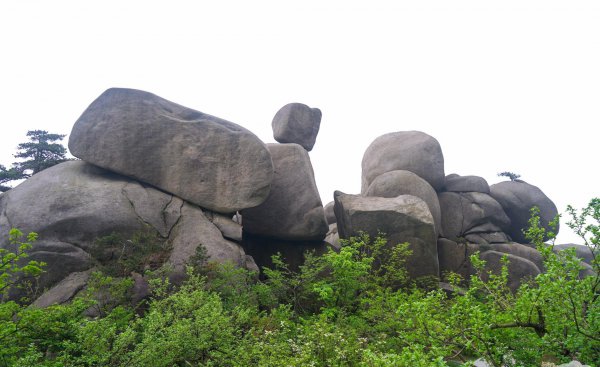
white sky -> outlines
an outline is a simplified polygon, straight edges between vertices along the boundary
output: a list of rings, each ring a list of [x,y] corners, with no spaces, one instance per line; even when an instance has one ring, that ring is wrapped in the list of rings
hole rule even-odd
[[[366,147],[378,136],[392,131],[421,130],[437,138],[444,152],[446,173],[482,175],[490,184],[500,181],[496,173],[509,170],[521,174],[523,179],[541,188],[563,212],[568,203],[580,208],[597,195],[600,173],[596,162],[600,115],[600,1],[424,1],[147,1],[59,1],[0,0],[0,164],[11,165],[17,144],[24,141],[27,130],[40,129],[67,134],[78,117],[95,98],[110,86],[144,89],[172,101],[237,123],[256,133],[264,142],[273,142],[271,122],[276,111],[287,102],[301,102],[323,110],[320,133],[311,157],[323,203],[331,202],[334,189],[357,194],[360,190],[361,160]],[[559,241],[575,240],[564,226]]]

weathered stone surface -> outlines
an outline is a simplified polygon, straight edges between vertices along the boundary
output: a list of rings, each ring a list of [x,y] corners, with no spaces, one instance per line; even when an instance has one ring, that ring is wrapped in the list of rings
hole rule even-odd
[[[519,243],[512,242],[510,243],[501,243],[491,244],[488,248],[492,250],[504,253],[510,254],[524,258],[534,263],[540,270],[544,269],[543,258],[541,254],[537,250],[533,248]]]
[[[489,195],[483,193],[473,192],[466,193],[442,192],[438,196],[441,209],[442,223],[442,236],[453,240],[471,234],[502,232],[510,226],[510,221],[508,217],[504,212],[502,207]]]
[[[396,170],[381,174],[375,178],[363,195],[381,197],[387,198],[396,197],[400,195],[412,195],[417,197],[426,202],[433,217],[436,228],[436,233],[439,233],[441,228],[441,210],[437,194],[431,185],[413,172],[402,170]]]
[[[206,255],[210,261],[222,262],[230,262],[237,266],[243,267],[246,261],[245,254],[242,248],[236,243],[226,240],[219,229],[206,217],[201,208],[189,203],[184,203],[181,212],[181,217],[176,226],[173,228],[171,237],[169,240],[172,250],[168,262],[173,268],[176,273],[182,277],[185,272],[185,267],[189,262],[191,258],[197,254],[197,250],[201,245],[206,251]]]
[[[482,260],[486,261],[486,269],[490,270],[495,274],[500,274],[502,266],[502,257],[506,256],[509,262],[508,265],[508,286],[512,291],[516,291],[522,282],[527,279],[531,279],[540,274],[540,269],[531,261],[521,257],[496,251],[485,251],[480,256]]]
[[[293,143],[298,144],[308,151],[311,151],[314,146],[319,129],[322,115],[321,110],[299,103],[291,103],[282,107],[276,114],[272,122],[272,126],[275,140],[281,143]]]
[[[558,215],[558,211],[554,203],[537,187],[522,181],[518,180],[516,181],[505,181],[490,186],[490,190],[491,196],[499,202],[510,219],[512,225],[506,230],[513,240],[520,243],[529,243],[522,231],[528,227],[528,221],[531,216],[531,208],[537,206],[540,210],[540,224],[550,231],[549,223]],[[558,233],[558,226],[555,233]]]
[[[334,211],[334,202],[332,201],[330,202],[324,206],[324,210],[327,223],[329,225],[333,224],[337,222]]]
[[[401,243],[408,242],[413,253],[407,262],[407,268],[409,275],[415,278],[428,275],[439,276],[439,272],[437,248],[437,238],[433,218],[426,203],[422,199],[409,195],[402,195],[394,198],[366,197],[335,192],[334,196],[335,200],[335,210],[340,238],[347,238],[357,235],[362,231],[367,233],[374,239],[380,232],[384,233],[390,246]]]
[[[152,185],[200,206],[220,213],[231,213],[241,209],[258,205],[264,201],[268,194],[273,172],[272,163],[266,146],[251,132],[233,123],[178,105],[150,93],[138,90],[113,88],[106,91],[89,106],[75,124],[69,138],[69,150],[75,156],[96,165]]]
[[[307,151],[297,144],[267,144],[272,157],[274,168],[274,175],[270,193],[266,201],[257,207],[246,209],[242,211],[244,231],[256,235],[291,240],[323,240],[328,230],[323,207],[317,188],[311,163]]]
[[[452,192],[476,192],[489,194],[490,190],[489,186],[486,180],[482,177],[469,175],[470,176],[461,176],[454,174],[446,176],[445,185],[445,191]]]
[[[341,244],[338,231],[337,229],[337,225],[338,224],[334,223],[329,225],[329,230],[324,241],[329,244],[335,249],[338,250],[341,248]]]
[[[101,256],[103,249],[99,249],[95,239],[114,233],[119,233],[125,236],[151,229],[164,239],[173,243],[176,250],[172,257],[180,261],[177,266],[186,261],[185,254],[178,250],[191,242],[196,246],[202,243],[207,246],[209,259],[219,261],[233,261],[238,265],[243,252],[239,245],[223,240],[221,233],[213,224],[204,217],[200,209],[178,198],[150,187],[146,187],[132,180],[81,161],[69,161],[42,171],[0,197],[0,246],[5,247],[9,228],[14,227],[26,232],[38,232],[40,240],[34,243],[29,259],[47,262],[46,271],[39,279],[41,288],[51,287],[73,272],[81,272],[89,269],[92,263],[91,253]],[[221,242],[213,239],[218,237]]]
[[[403,131],[385,134],[375,139],[365,152],[362,162],[362,184],[361,193],[365,193],[376,177],[389,171],[402,170],[413,172],[426,181],[437,191],[441,190],[445,185],[444,160],[441,148],[436,139],[422,132],[416,131]]]
[[[229,217],[218,213],[214,213],[206,210],[205,214],[208,219],[222,232],[223,237],[237,242],[242,242],[242,226]]]
[[[81,272],[75,272],[70,274],[50,289],[45,292],[33,302],[32,307],[44,308],[56,304],[62,304],[69,301],[80,291],[87,285],[87,282],[91,273],[91,270]]]
[[[467,243],[464,242],[458,243],[445,238],[439,238],[437,242],[440,276],[445,279],[445,273],[452,272],[458,274],[464,279],[468,279],[473,273],[473,269],[469,257],[474,253],[479,250],[479,245]]]
[[[475,232],[469,233],[464,235],[464,237],[468,242],[480,244],[488,244],[503,243],[510,242],[509,237],[505,233],[501,232]]]

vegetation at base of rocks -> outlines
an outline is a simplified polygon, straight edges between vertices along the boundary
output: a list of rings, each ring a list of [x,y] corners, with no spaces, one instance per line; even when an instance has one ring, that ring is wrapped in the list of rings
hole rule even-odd
[[[518,174],[508,171],[504,171],[497,174],[500,177],[506,177],[510,179],[511,181],[515,181],[519,179],[521,176],[522,175]]]
[[[133,272],[141,274],[148,270],[156,270],[164,263],[170,252],[170,247],[164,238],[148,225],[142,230],[138,231],[129,236],[114,232],[108,235],[97,238],[94,242],[94,244],[90,251],[93,258],[97,260],[99,269],[108,276],[119,277],[129,276]]]
[[[30,130],[26,134],[30,141],[18,145],[18,151],[13,157],[23,159],[13,163],[10,169],[0,164],[0,192],[8,191],[10,187],[4,184],[11,182],[31,177],[32,175],[52,166],[63,162],[67,160],[66,155],[67,151],[65,147],[55,142],[63,139],[67,135],[49,133],[44,130]]]
[[[382,236],[371,240],[365,234],[344,242],[340,252],[331,251],[320,257],[309,253],[304,264],[296,271],[289,268],[280,256],[274,256],[272,269],[264,269],[264,280],[251,272],[226,264],[213,264],[202,261],[202,251],[188,271],[188,279],[176,288],[157,271],[147,274],[152,292],[144,312],[137,312],[126,301],[113,305],[98,317],[86,317],[84,311],[97,302],[89,295],[62,306],[53,306],[43,310],[7,302],[0,305],[0,366],[418,366],[469,366],[474,358],[483,357],[493,366],[540,366],[543,361],[558,364],[576,359],[591,366],[597,366],[600,359],[600,309],[598,276],[578,277],[583,268],[571,249],[554,254],[552,247],[542,242],[545,232],[534,212],[527,234],[544,256],[546,271],[514,293],[507,288],[507,267],[497,275],[486,271],[484,262],[475,255],[471,259],[476,270],[467,288],[459,289],[461,281],[457,275],[451,276],[454,292],[427,288],[409,280],[403,266],[410,251],[405,243],[391,247]],[[595,199],[580,213],[573,210],[570,226],[577,229],[591,249],[597,251],[600,240],[600,200]],[[596,257],[592,264],[598,275],[599,263]],[[128,286],[124,283],[116,286],[121,291]]]

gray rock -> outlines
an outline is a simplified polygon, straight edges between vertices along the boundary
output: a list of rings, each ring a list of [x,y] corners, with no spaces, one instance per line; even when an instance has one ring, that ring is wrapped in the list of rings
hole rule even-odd
[[[402,170],[413,172],[426,181],[437,191],[441,190],[445,185],[444,160],[441,148],[436,139],[422,132],[416,131],[404,131],[385,134],[375,139],[367,149],[364,154],[362,162],[362,184],[361,193],[365,193],[376,177],[389,171]]]
[[[426,202],[433,217],[436,228],[436,233],[439,233],[441,228],[441,210],[437,194],[431,185],[413,172],[402,170],[396,170],[384,173],[376,177],[363,195],[366,196],[374,196],[387,198],[396,197],[400,195],[412,195],[417,197]]]
[[[502,243],[490,244],[489,249],[500,252],[510,254],[524,258],[534,263],[540,270],[544,270],[543,258],[541,254],[534,248],[518,243],[513,242],[509,243]]]
[[[50,289],[45,292],[33,302],[32,307],[45,308],[57,304],[63,304],[69,301],[80,291],[87,285],[87,282],[91,273],[91,270],[81,272],[75,272],[70,274]]]
[[[480,249],[478,245],[469,243],[462,242],[458,243],[445,238],[439,238],[437,244],[440,273],[442,279],[446,279],[445,274],[450,272],[458,274],[465,280],[468,280],[471,275],[475,273],[470,261],[470,256]]]
[[[234,220],[227,216],[217,213],[206,211],[205,214],[210,221],[221,231],[223,237],[237,242],[242,242],[242,225],[234,221]]]
[[[559,365],[558,367],[591,367],[588,365],[582,365],[579,361],[573,360],[571,362]]]
[[[334,202],[332,201],[330,202],[324,206],[324,210],[327,223],[329,225],[333,224],[337,222],[334,211]]]
[[[408,275],[414,278],[422,276],[439,276],[439,272],[437,248],[437,238],[433,218],[426,203],[422,199],[409,195],[403,195],[393,198],[369,197],[345,194],[336,191],[334,195],[335,201],[334,209],[336,214],[339,236],[344,239],[357,235],[362,231],[374,238],[380,233],[384,233],[390,247],[407,241],[413,253],[407,262]]]
[[[529,243],[523,234],[523,230],[528,228],[528,222],[531,216],[531,209],[536,206],[540,209],[540,222],[543,227],[550,231],[549,223],[558,215],[558,211],[554,203],[537,187],[522,181],[505,181],[490,186],[490,190],[491,196],[499,202],[510,219],[512,224],[506,231],[514,241],[521,243]],[[558,226],[555,233],[558,234]]]
[[[553,246],[553,251],[556,252],[569,248],[574,248],[575,250],[576,256],[586,263],[591,265],[594,258],[594,254],[592,251],[592,249],[584,245],[580,245],[571,243],[569,244],[558,244]],[[600,257],[600,253],[596,253],[595,255]]]
[[[91,267],[93,260],[90,254],[95,254],[97,260],[105,261],[103,249],[99,248],[96,239],[115,233],[130,236],[141,231],[152,230],[163,239],[174,244],[174,258],[186,262],[185,254],[175,251],[189,243],[206,245],[211,259],[217,261],[232,261],[239,265],[243,251],[239,245],[223,240],[220,230],[204,217],[200,209],[176,197],[150,187],[146,187],[132,180],[81,161],[69,161],[42,171],[0,197],[0,246],[7,247],[8,230],[12,227],[18,228],[25,232],[38,232],[40,240],[35,243],[30,254],[30,259],[46,262],[45,273],[38,279],[41,289],[51,287],[72,273],[85,271]],[[12,297],[21,296],[13,293]],[[212,240],[217,237],[220,241]]]
[[[503,243],[510,242],[509,237],[505,233],[501,232],[475,232],[469,233],[464,235],[464,238],[469,242],[479,244],[488,244]]]
[[[181,212],[181,217],[176,226],[173,228],[169,243],[172,249],[168,262],[172,267],[177,277],[183,277],[185,273],[185,267],[193,257],[197,255],[197,250],[200,246],[204,247],[208,260],[222,263],[229,262],[242,268],[246,262],[245,254],[242,248],[236,243],[226,240],[219,229],[206,217],[201,208],[189,203],[184,203]]]
[[[508,286],[512,291],[516,291],[522,282],[528,279],[532,279],[541,273],[539,268],[531,261],[521,257],[496,251],[485,251],[480,255],[481,259],[486,261],[486,269],[488,269],[495,274],[500,274],[502,266],[501,258],[505,255],[509,261],[508,266]]]
[[[333,247],[334,249],[338,250],[341,248],[341,244],[338,231],[337,229],[337,225],[338,224],[334,223],[329,225],[329,230],[326,236],[324,241]]]
[[[297,144],[269,144],[268,148],[272,156],[274,168],[274,175],[270,193],[266,201],[257,207],[246,209],[242,211],[244,231],[256,235],[289,240],[323,240],[328,230],[323,207],[315,181],[313,169],[307,151]]]
[[[470,176],[461,176],[454,174],[446,176],[445,185],[445,190],[449,192],[477,192],[489,194],[490,190],[489,186],[486,180],[482,177],[469,175]]]
[[[272,122],[272,126],[275,140],[281,143],[293,143],[298,144],[308,151],[311,151],[315,143],[320,126],[322,114],[320,110],[300,103],[291,103],[282,107],[276,114]]]
[[[93,164],[152,185],[200,206],[220,213],[231,213],[241,209],[258,205],[264,201],[268,194],[273,172],[272,163],[266,146],[251,132],[233,123],[178,105],[150,93],[138,90],[113,88],[106,91],[89,106],[75,124],[69,138],[69,151],[75,156]]]
[[[471,234],[503,232],[509,227],[510,221],[500,204],[494,200],[491,196],[483,193],[471,192],[467,193],[441,192],[438,196],[441,209],[442,225],[442,236],[453,240]]]

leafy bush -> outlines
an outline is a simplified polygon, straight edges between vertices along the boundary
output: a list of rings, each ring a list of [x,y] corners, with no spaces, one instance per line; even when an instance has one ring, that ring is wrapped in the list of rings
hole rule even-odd
[[[600,320],[598,260],[595,256],[592,266],[597,275],[580,278],[583,267],[572,250],[554,253],[552,246],[541,242],[546,233],[535,210],[527,234],[544,257],[546,271],[512,293],[507,286],[507,258],[500,273],[490,273],[476,253],[471,260],[476,271],[466,288],[461,288],[462,280],[456,275],[449,276],[455,291],[432,289],[408,279],[404,265],[409,253],[406,243],[391,248],[382,237],[371,239],[364,235],[345,241],[339,252],[331,251],[320,257],[310,253],[298,271],[292,271],[278,255],[273,258],[274,268],[264,269],[264,279],[260,280],[254,273],[225,264],[213,264],[198,260],[188,272],[188,279],[177,289],[160,275],[152,279],[153,294],[145,313],[136,314],[129,303],[114,304],[97,318],[85,318],[82,312],[97,301],[79,298],[69,305],[54,306],[44,310],[27,308],[11,302],[0,304],[0,344],[0,365],[9,366],[351,366],[466,366],[481,356],[493,366],[540,366],[544,360],[560,363],[576,359],[595,367],[600,359]],[[595,199],[580,213],[570,209],[572,227],[584,237],[593,254],[597,254],[600,238],[600,200]],[[98,275],[101,285],[116,281],[106,275]]]

